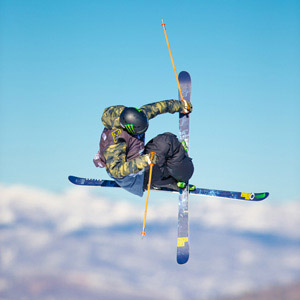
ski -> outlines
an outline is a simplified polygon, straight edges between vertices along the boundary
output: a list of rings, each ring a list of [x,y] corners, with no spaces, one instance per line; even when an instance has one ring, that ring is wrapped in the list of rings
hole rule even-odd
[[[178,225],[177,248],[177,260],[178,264],[183,264],[187,262],[189,258],[189,238],[188,240],[189,233],[188,210],[188,196],[189,198],[188,183],[185,188],[179,191],[178,219]],[[188,152],[189,149],[189,136],[190,118],[190,114],[183,114],[179,113],[179,140],[184,141]],[[191,78],[188,72],[184,71],[179,73],[178,78],[183,98],[186,100],[190,101],[191,91]],[[179,99],[181,98],[180,91],[179,93]]]
[[[197,196],[207,196],[224,198],[238,200],[257,201],[261,201],[266,199],[270,195],[267,192],[263,193],[253,193],[243,192],[227,191],[211,189],[197,188],[194,190],[189,192],[189,194]],[[84,178],[73,176],[69,176],[68,178],[70,182],[76,185],[89,186],[93,186],[113,188],[121,188],[115,181],[111,180],[92,179]],[[153,189],[153,191],[158,191],[167,192],[178,193],[180,192],[165,188],[158,188]]]

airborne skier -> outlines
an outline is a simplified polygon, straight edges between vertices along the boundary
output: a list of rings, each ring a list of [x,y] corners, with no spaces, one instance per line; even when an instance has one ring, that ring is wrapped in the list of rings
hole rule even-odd
[[[193,174],[194,169],[192,161],[188,155],[184,143],[180,142],[174,134],[170,133],[164,133],[157,136],[151,140],[145,146],[145,134],[149,125],[149,120],[160,114],[180,112],[181,113],[189,113],[193,110],[190,101],[166,100],[145,105],[139,109],[119,105],[106,108],[102,116],[102,122],[105,127],[101,135],[100,144],[100,148],[93,160],[96,167],[105,168],[107,172],[121,187],[138,196],[142,196],[144,191],[147,187],[149,172],[149,164],[154,163],[151,187],[158,189],[164,187],[176,190],[184,187]],[[155,152],[153,159],[150,159],[150,152]]]
[[[147,187],[148,177],[149,183],[145,209],[142,236],[145,236],[145,226],[148,200],[150,188],[154,189],[179,192],[177,248],[177,264],[185,264],[189,258],[189,241],[188,206],[189,192],[195,194],[251,201],[261,201],[268,197],[270,193],[249,193],[198,188],[186,186],[194,171],[194,167],[191,159],[188,155],[190,132],[190,120],[189,115],[192,111],[192,106],[190,102],[191,90],[191,78],[188,72],[184,71],[177,75],[166,31],[165,24],[162,19],[162,24],[170,56],[177,82],[180,101],[176,100],[167,100],[145,105],[138,109],[121,105],[111,106],[105,109],[101,119],[105,127],[100,138],[100,149],[94,157],[94,164],[98,167],[105,168],[112,180],[90,179],[73,176],[68,177],[69,181],[77,185],[122,188],[136,195],[142,196],[144,191]],[[150,140],[145,146],[145,134],[149,125],[148,121],[160,114],[179,112],[179,141],[176,136],[171,133],[163,133]]]

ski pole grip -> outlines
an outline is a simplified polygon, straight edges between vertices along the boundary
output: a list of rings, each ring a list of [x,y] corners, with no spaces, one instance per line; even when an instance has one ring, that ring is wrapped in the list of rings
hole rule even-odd
[[[154,165],[153,161],[154,155],[155,157],[156,152],[150,152],[150,158],[151,162],[150,166],[153,166]]]

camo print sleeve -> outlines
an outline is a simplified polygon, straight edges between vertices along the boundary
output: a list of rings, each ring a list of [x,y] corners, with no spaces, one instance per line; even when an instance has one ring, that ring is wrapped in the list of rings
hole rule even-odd
[[[138,156],[138,157],[129,161],[126,161],[126,142],[118,142],[118,143],[110,146],[105,150],[104,155],[106,162],[106,169],[113,177],[118,178],[123,178],[131,174],[135,174],[143,169],[148,166],[148,163],[145,155]]]
[[[119,118],[122,111],[124,110],[125,106],[121,105],[116,105],[118,106],[113,106],[107,107],[104,111],[101,119],[104,126],[109,129],[115,128],[119,128],[120,126],[120,118]]]
[[[184,109],[182,101],[176,100],[166,100],[158,102],[157,102],[145,105],[139,109],[144,111],[148,119],[148,120],[153,118],[160,114],[169,113],[173,113],[182,111]]]

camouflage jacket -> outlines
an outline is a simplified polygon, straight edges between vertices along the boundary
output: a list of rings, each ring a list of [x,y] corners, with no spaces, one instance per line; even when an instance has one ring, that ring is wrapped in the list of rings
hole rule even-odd
[[[148,161],[145,155],[135,155],[133,159],[128,160],[127,154],[129,151],[130,144],[123,138],[119,138],[113,135],[113,143],[105,148],[107,149],[100,149],[94,158],[94,162],[97,167],[106,167],[107,172],[114,178],[123,178],[131,174],[136,174],[148,166]],[[174,100],[166,100],[145,105],[139,108],[147,115],[148,121],[160,114],[180,112],[184,109],[184,105],[182,101]],[[124,131],[120,124],[120,115],[126,106],[117,105],[119,106],[112,106],[105,109],[102,118],[102,122],[105,127],[103,132],[104,134],[106,129],[109,132],[116,132],[112,129],[117,129]],[[103,165],[103,159],[106,162]],[[103,156],[101,163],[101,156]],[[140,136],[135,138],[141,138]]]

